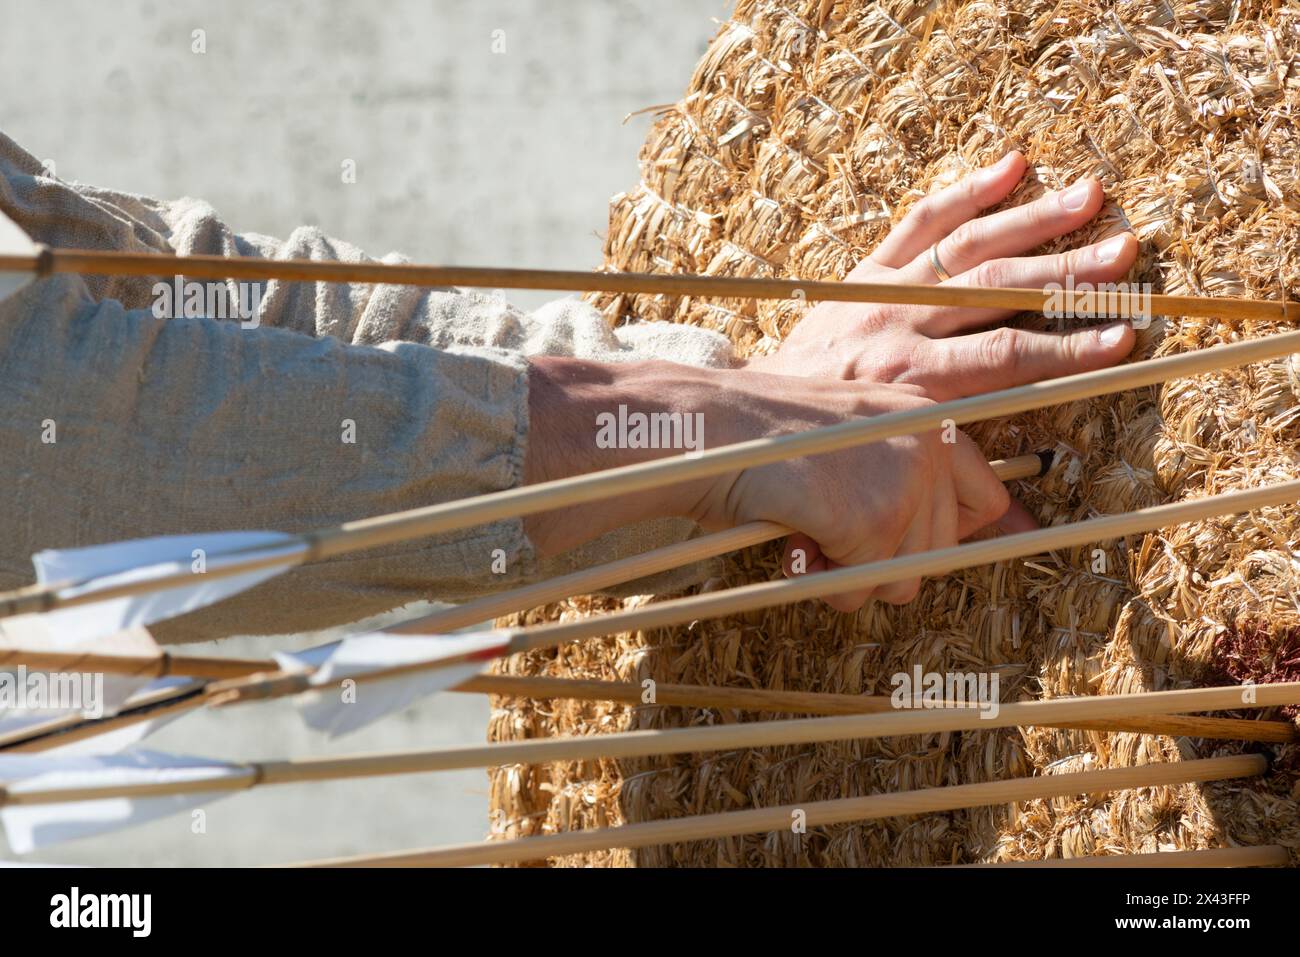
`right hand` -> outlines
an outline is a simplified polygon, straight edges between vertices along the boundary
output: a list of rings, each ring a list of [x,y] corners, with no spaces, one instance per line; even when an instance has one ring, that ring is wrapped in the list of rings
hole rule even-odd
[[[957,431],[955,444],[944,442],[939,429],[835,452],[744,469],[706,481],[691,514],[704,528],[723,528],[758,520],[777,522],[799,530],[786,544],[785,573],[814,572],[948,547],[1005,516],[1011,504],[1009,494],[972,440]],[[802,431],[848,420],[933,405],[917,386],[806,378],[742,370],[723,374],[706,425],[710,447],[760,436]],[[897,604],[910,602],[920,589],[919,578],[825,598],[837,611],[855,611],[871,598]]]
[[[794,574],[794,550],[803,549],[807,573],[951,546],[1008,513],[1011,498],[973,442],[959,432],[954,443],[944,443],[939,428],[831,453],[783,461],[528,516],[524,527],[540,555],[556,554],[618,527],[656,518],[683,515],[712,530],[759,520],[776,522],[798,530],[786,543],[786,571]],[[665,450],[596,449],[594,422],[623,403],[632,411],[703,413],[705,449],[757,438],[802,431],[840,422],[933,405],[920,386],[787,375],[753,369],[707,370],[657,361],[607,364],[575,359],[539,357],[531,360],[529,442],[525,473],[530,484],[671,455]],[[918,579],[826,598],[835,609],[854,612],[872,597],[897,604],[912,600],[920,586]]]

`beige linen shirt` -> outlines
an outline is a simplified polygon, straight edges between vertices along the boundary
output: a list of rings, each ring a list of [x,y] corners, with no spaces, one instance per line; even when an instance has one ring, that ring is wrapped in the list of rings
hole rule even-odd
[[[255,320],[155,317],[155,284],[175,277],[84,277],[57,275],[35,283],[0,304],[0,480],[6,492],[6,519],[0,539],[0,590],[32,582],[32,552],[157,535],[215,530],[272,529],[290,533],[520,485],[528,435],[527,356],[566,355],[612,362],[651,357],[723,367],[733,360],[726,338],[705,330],[659,322],[610,327],[589,305],[568,298],[526,314],[494,296],[452,290],[358,284],[264,282]],[[687,537],[697,531],[688,521],[668,520],[623,529],[553,560],[539,561],[518,518],[306,565],[223,603],[153,627],[162,641],[204,640],[236,634],[290,633],[347,623],[420,599],[462,600]],[[116,250],[367,262],[364,253],[313,228],[298,228],[285,241],[232,231],[206,202],[188,198],[167,202],[58,180],[9,138],[0,133],[0,208],[41,244]],[[705,574],[699,566],[632,585],[630,590],[676,588]],[[496,549],[505,553],[505,575],[491,572]],[[235,286],[216,285],[234,313]],[[350,421],[355,442],[343,441]]]

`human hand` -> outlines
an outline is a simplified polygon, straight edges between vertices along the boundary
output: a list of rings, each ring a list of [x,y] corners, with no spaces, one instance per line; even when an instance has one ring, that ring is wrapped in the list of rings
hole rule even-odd
[[[773,355],[752,360],[749,368],[777,373],[918,386],[927,398],[943,401],[1118,364],[1131,351],[1135,336],[1127,323],[1108,323],[1065,333],[1036,332],[1008,327],[986,328],[1012,317],[1012,311],[958,307],[824,302],[809,310]],[[1006,198],[1024,175],[1027,163],[1019,152],[1011,152],[997,162],[918,202],[878,247],[847,276],[846,282],[940,284],[930,249],[951,277],[942,284],[956,286],[1043,288],[1050,284],[1115,282],[1128,272],[1136,258],[1137,244],[1131,233],[1121,233],[1094,244],[1051,255],[1023,256],[1019,254],[1080,228],[1095,216],[1104,201],[1100,185],[1090,177],[1025,204],[982,217],[978,214]],[[1007,533],[1037,527],[1028,512],[1014,500],[998,524]],[[797,535],[787,543],[787,567],[794,549],[816,556],[816,545]]]
[[[1113,365],[1130,353],[1135,338],[1127,323],[1112,323],[1059,334],[992,326],[1013,316],[1012,311],[955,307],[825,302],[811,308],[773,355],[752,360],[750,367],[785,374],[919,385],[928,397],[941,401]],[[1076,284],[1118,281],[1133,264],[1137,250],[1136,238],[1125,232],[1094,244],[1051,255],[1018,255],[1079,228],[1095,217],[1104,199],[1098,182],[1088,178],[1028,203],[983,217],[977,214],[1006,198],[1025,173],[1026,163],[1020,152],[1012,152],[997,163],[919,201],[879,246],[848,275],[845,282],[936,284],[941,281],[929,258],[931,246],[951,278],[943,285],[1042,288],[1072,275]]]
[[[539,479],[625,463],[638,457],[592,460],[571,425],[552,430],[545,408],[586,409],[586,418],[623,402],[646,411],[705,412],[711,446],[804,430],[860,416],[876,415],[1115,364],[1131,351],[1134,333],[1124,322],[1061,334],[987,327],[1010,317],[1009,310],[827,302],[809,311],[774,354],[749,361],[741,370],[718,372],[654,363],[592,368],[568,359],[534,363],[538,431],[565,438],[548,466],[532,470]],[[528,531],[543,552],[557,550],[621,524],[662,515],[688,515],[709,529],[768,519],[799,530],[785,543],[786,574],[818,571],[950,546],[995,521],[1007,533],[1037,527],[1033,519],[1005,490],[970,439],[958,431],[952,444],[935,432],[744,470],[593,508],[531,517]],[[1026,170],[1022,155],[1015,153],[920,202],[846,281],[939,283],[930,258],[931,245],[954,285],[1042,288],[1050,283],[1115,281],[1127,272],[1136,257],[1136,240],[1128,233],[1062,254],[1028,257],[1015,255],[1077,229],[1093,217],[1102,205],[1100,185],[1089,179],[1030,203],[984,217],[976,214],[1006,198]],[[838,610],[853,611],[871,597],[897,604],[912,600],[920,586],[916,580],[826,599]]]
[[[541,555],[554,554],[620,526],[662,516],[688,516],[709,530],[760,520],[774,521],[799,531],[787,541],[787,570],[811,572],[950,546],[1006,513],[1010,496],[970,439],[957,432],[953,443],[944,442],[939,429],[826,454],[783,461],[527,517],[524,527]],[[916,386],[777,375],[755,370],[708,370],[657,362],[609,365],[574,359],[540,358],[532,360],[530,378],[531,421],[526,473],[530,484],[668,455],[665,449],[600,448],[595,434],[598,418],[623,406],[635,413],[699,416],[708,448],[931,405]],[[873,597],[896,603],[910,601],[920,587],[916,580],[882,586]],[[851,612],[874,594],[866,590],[826,599],[835,608]],[[804,569],[793,550],[803,547]]]
[[[1008,514],[1010,495],[987,463],[984,455],[967,436],[953,429],[949,443],[938,429],[830,453],[744,469],[711,479],[695,502],[690,515],[705,528],[729,527],[759,520],[773,521],[798,530],[786,540],[784,565],[787,575],[811,573],[949,547]],[[918,386],[778,376],[751,370],[729,373],[716,392],[711,420],[724,443],[762,435],[793,433],[849,420],[932,406]],[[897,604],[909,603],[919,591],[920,579],[910,579],[871,589],[826,596],[825,601],[839,611],[853,612],[871,598]]]

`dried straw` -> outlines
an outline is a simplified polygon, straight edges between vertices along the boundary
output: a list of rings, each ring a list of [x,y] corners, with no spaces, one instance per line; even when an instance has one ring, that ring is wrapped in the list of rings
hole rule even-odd
[[[613,200],[605,264],[609,270],[839,280],[920,196],[1014,147],[1026,152],[1032,171],[1013,203],[1087,175],[1099,176],[1110,198],[1099,219],[1052,250],[1131,228],[1143,244],[1133,277],[1167,293],[1293,299],[1297,290],[1295,109],[1300,103],[1300,9],[1258,0],[948,2],[937,6],[905,0],[741,0],[698,66],[682,101],[662,113],[642,151],[642,182]],[[955,574],[927,586],[914,604],[842,616],[812,603],[534,653],[509,662],[512,673],[857,694],[888,694],[894,672],[997,671],[1005,700],[1178,688],[1223,679],[1295,679],[1300,662],[1295,510],[1192,524],[1104,549],[1104,571],[1089,547]],[[492,804],[510,837],[1022,776],[1047,770],[1102,768],[1202,757],[1212,750],[1197,739],[1026,729],[500,770],[492,776]],[[1126,792],[1109,799],[1062,798],[898,820],[828,825],[803,835],[765,834],[572,856],[556,864],[921,865],[1272,844],[1300,847],[1295,745],[1282,745],[1268,779],[1225,787]],[[986,452],[1005,456],[1055,446],[1060,458],[1051,475],[1016,492],[1046,525],[1236,489],[1296,475],[1298,364],[1281,361],[980,424],[969,431]],[[800,303],[643,296],[595,296],[611,322],[663,318],[724,331],[744,355],[771,351],[800,317]],[[737,721],[737,713],[574,701],[516,702],[495,712],[490,735],[497,740]],[[1168,354],[1281,330],[1280,324],[1169,317],[1140,333],[1135,358]],[[779,576],[778,556],[770,546],[729,558],[710,588]],[[610,599],[576,599],[523,616],[528,622],[574,618],[617,607]],[[1056,328],[1041,316],[1025,316],[1019,325]]]

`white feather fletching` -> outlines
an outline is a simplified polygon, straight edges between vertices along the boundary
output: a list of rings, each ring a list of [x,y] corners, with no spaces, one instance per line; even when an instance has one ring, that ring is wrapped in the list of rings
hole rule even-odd
[[[109,674],[97,672],[70,672],[61,674],[10,666],[0,670],[0,742],[28,729],[34,732],[42,725],[67,717],[97,718],[115,715],[133,698],[145,691],[153,692],[184,683],[184,679]],[[130,628],[93,641],[67,639],[67,635],[51,631],[42,616],[22,616],[0,620],[0,649],[36,651],[88,652],[148,657],[161,654],[160,648],[145,628]]]
[[[59,789],[72,789],[252,776],[247,767],[206,759],[141,751],[128,754],[81,757],[0,754],[0,784],[10,793]],[[0,819],[12,852],[23,854],[50,845],[128,827],[202,805],[236,792],[219,790],[134,799],[124,797],[49,804],[0,806]]]
[[[307,545],[295,536],[269,531],[237,531],[156,537],[71,549],[43,551],[32,556],[39,584],[61,586],[57,591],[61,598],[80,597],[118,585],[184,572],[192,573],[193,582],[160,591],[116,597],[34,615],[17,616],[6,620],[6,630],[24,627],[23,619],[41,619],[41,626],[66,641],[85,641],[131,627],[145,625],[191,612],[253,587],[284,572],[293,562],[221,578],[212,578],[194,569],[197,562],[207,572],[244,558],[255,549],[261,556],[305,554]]]
[[[457,634],[423,636],[370,633],[300,652],[275,654],[278,665],[286,671],[315,670],[309,682],[321,690],[297,695],[298,711],[308,726],[338,738],[401,710],[420,698],[451,688],[482,672],[493,654],[507,649],[511,632],[499,630]],[[408,665],[431,663],[465,655],[485,655],[479,660],[411,672],[371,682],[343,683],[367,674]]]

